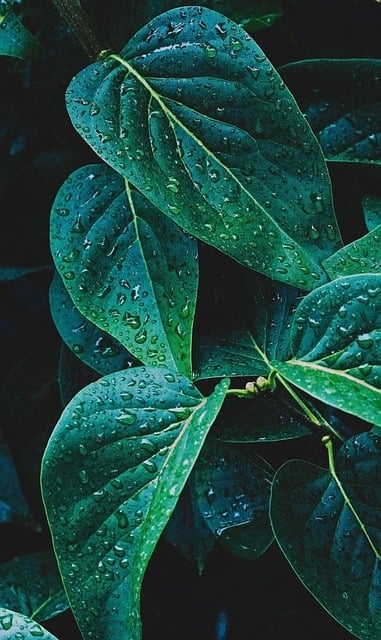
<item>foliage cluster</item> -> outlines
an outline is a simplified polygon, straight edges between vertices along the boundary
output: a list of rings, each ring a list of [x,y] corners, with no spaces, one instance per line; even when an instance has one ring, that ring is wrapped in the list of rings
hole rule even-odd
[[[345,638],[381,639],[381,193],[379,170],[381,159],[381,59],[378,42],[381,8],[376,2],[350,5],[358,30],[367,25],[367,43],[346,42],[342,3],[329,3],[331,14],[341,16],[331,33],[321,17],[311,24],[311,7],[302,2],[205,0],[193,6],[170,0],[139,2],[113,0],[106,9],[101,2],[2,0],[0,4],[0,54],[7,89],[2,99],[0,198],[7,222],[1,241],[2,332],[0,525],[3,543],[0,570],[0,636],[5,639],[62,637],[62,615],[73,622],[72,636],[89,640],[147,640],[167,628],[155,601],[157,588],[150,569],[168,546],[203,578],[213,558],[232,558],[253,577],[269,558],[286,567]],[[198,637],[236,640],[259,632],[255,618],[238,634],[227,603],[217,606],[213,627],[199,630]],[[261,638],[283,637],[284,631],[269,623]],[[242,598],[242,606],[258,595],[258,584]],[[186,636],[186,629],[175,628],[173,637]]]

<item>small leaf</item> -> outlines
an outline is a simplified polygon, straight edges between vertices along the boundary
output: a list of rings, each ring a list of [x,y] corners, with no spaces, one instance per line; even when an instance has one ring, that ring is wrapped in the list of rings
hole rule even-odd
[[[332,280],[341,276],[363,273],[381,273],[381,224],[367,234],[347,245],[335,253],[323,262],[324,267]]]
[[[200,509],[208,526],[219,539],[221,544],[236,555],[252,560],[264,553],[273,540],[268,513],[270,490],[273,472],[272,468],[264,459],[248,448],[220,443],[215,439],[208,439],[195,466],[194,474],[196,491]]]
[[[28,617],[41,622],[49,619],[66,610],[69,607],[53,551],[44,551],[13,558],[8,562],[0,564],[0,602],[2,607],[17,611]]]
[[[1,640],[28,640],[36,638],[43,640],[59,640],[35,621],[15,611],[1,607],[0,608],[0,630]]]
[[[335,461],[336,473],[346,493],[346,500],[329,471],[308,462],[297,460],[288,461],[277,471],[273,482],[270,513],[276,539],[288,561],[304,585],[327,611],[354,636],[363,640],[373,640],[381,635],[380,609],[381,593],[380,567],[381,553],[381,512],[380,507],[381,483],[381,440],[376,429],[352,438],[343,445],[337,454]]]
[[[292,345],[295,358],[285,363],[273,362],[275,369],[290,382],[314,397],[332,406],[381,426],[381,329],[380,325],[381,311],[381,274],[362,274],[339,278],[316,290],[305,297],[297,308],[292,329]]]
[[[208,398],[203,397],[188,379],[162,368],[138,367],[107,376],[81,390],[66,407],[49,441],[42,463],[42,491],[57,558],[72,609],[84,637],[96,640],[127,637],[131,640],[140,639],[139,597],[142,579],[149,560],[160,536],[169,519],[205,439],[206,435],[218,412],[225,396],[230,380],[224,380]]]
[[[57,195],[52,208],[51,221],[51,246],[56,267],[74,303],[82,314],[104,331],[116,338],[134,357],[147,364],[169,366],[191,376],[190,359],[192,330],[198,282],[197,247],[196,241],[187,235],[174,223],[165,216],[160,216],[157,210],[139,193],[131,191],[127,182],[106,165],[89,165],[74,172],[64,183]]]
[[[15,14],[11,9],[4,15],[0,15],[0,55],[14,57],[24,59],[34,58],[40,54],[42,49],[40,42],[25,28],[21,20]]]
[[[72,80],[67,91],[67,107],[74,126],[99,156],[125,177],[164,213],[193,235],[250,268],[303,289],[312,289],[327,280],[321,261],[342,245],[333,208],[330,179],[321,149],[293,97],[263,52],[243,29],[221,14],[202,7],[186,6],[166,12],[153,20],[133,37],[120,54],[95,63],[82,71]]]
[[[49,290],[50,310],[57,329],[62,339],[72,352],[86,364],[102,375],[142,364],[126,350],[120,342],[88,320],[78,311],[60,277],[55,273]]]
[[[312,128],[317,135],[326,159],[333,161],[348,162],[381,163],[381,137],[380,128],[381,106],[381,95],[379,78],[381,70],[381,60],[369,58],[328,59],[315,59],[295,62],[282,67],[280,71],[284,80],[293,91]]]

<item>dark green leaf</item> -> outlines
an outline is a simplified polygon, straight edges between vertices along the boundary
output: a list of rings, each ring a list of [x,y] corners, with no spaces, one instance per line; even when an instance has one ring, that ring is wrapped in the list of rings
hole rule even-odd
[[[14,610],[28,617],[40,622],[47,620],[66,610],[69,607],[53,551],[44,551],[17,557],[0,565],[0,601],[2,607]]]
[[[326,159],[333,161],[350,162],[381,163],[381,135],[380,131],[381,115],[381,95],[380,84],[381,60],[369,58],[329,59],[315,59],[295,62],[284,66],[280,71],[283,78],[295,95],[311,126],[317,135]]]
[[[137,367],[105,377],[81,390],[66,407],[53,433],[44,456],[42,468],[42,490],[57,557],[71,606],[84,637],[96,640],[127,637],[131,640],[140,639],[139,601],[141,584],[146,567],[158,540],[171,515],[208,432],[222,404],[229,382],[225,379],[207,399],[185,378],[162,368]]]
[[[381,198],[374,196],[365,196],[362,201],[364,212],[365,222],[367,227],[369,231],[372,231],[381,224]]]
[[[344,247],[324,261],[323,265],[332,280],[341,276],[363,273],[381,273],[381,224],[367,234]]]
[[[42,640],[58,640],[56,636],[54,636],[35,621],[15,611],[1,607],[0,608],[0,628],[1,640],[27,640],[38,638]]]
[[[50,264],[46,266],[36,267],[5,267],[7,266],[0,267],[0,282],[6,282],[4,281],[14,280],[28,274],[34,273],[45,269],[50,268]]]
[[[268,513],[270,490],[273,472],[271,466],[248,446],[240,447],[229,444],[223,444],[214,439],[207,440],[197,461],[194,472],[196,492],[200,509],[207,524],[223,545],[236,555],[249,559],[253,559],[261,555],[268,547],[273,539]]]
[[[354,635],[362,640],[373,640],[381,635],[380,603],[381,597],[380,563],[381,555],[381,512],[380,508],[381,488],[381,440],[375,430],[355,436],[345,443],[337,454],[335,462],[336,472],[346,494],[346,500],[337,483],[328,470],[300,460],[289,460],[279,469],[274,478],[271,499],[271,517],[275,536],[284,554],[305,586],[331,615]]]
[[[0,55],[14,57],[24,59],[33,58],[41,53],[41,46],[39,42],[24,26],[21,20],[16,16],[11,9],[4,15],[0,15]]]
[[[305,297],[296,310],[292,330],[292,342],[294,359],[284,363],[273,363],[278,372],[291,383],[323,402],[375,424],[381,426],[381,328],[380,324],[381,312],[381,274],[361,274],[340,278],[319,288]]]
[[[312,289],[327,280],[321,265],[322,260],[339,248],[341,243],[333,209],[330,180],[321,150],[294,99],[263,52],[242,28],[219,13],[199,7],[190,6],[172,10],[156,18],[134,36],[120,54],[89,66],[72,79],[67,92],[67,107],[74,126],[98,155],[135,185],[161,210],[189,232],[245,265],[269,276],[304,289]]]
[[[60,277],[56,273],[52,280],[49,292],[51,313],[57,329],[62,339],[72,352],[86,364],[102,375],[142,364],[127,351],[120,342],[88,320],[81,314],[73,303]]]
[[[0,430],[0,467],[1,471],[0,476],[0,523],[32,524],[32,516],[21,487],[16,468],[8,447],[3,438],[3,435]]]
[[[56,267],[76,306],[85,317],[118,340],[126,349],[145,364],[169,366],[191,376],[191,349],[192,329],[198,282],[197,243],[166,216],[162,216],[148,201],[135,191],[131,191],[127,182],[107,165],[89,165],[74,172],[62,186],[53,204],[51,220],[51,246]]]

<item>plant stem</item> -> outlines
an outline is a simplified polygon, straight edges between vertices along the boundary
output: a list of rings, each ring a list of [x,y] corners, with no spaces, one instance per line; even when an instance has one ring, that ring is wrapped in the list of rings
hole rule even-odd
[[[82,46],[89,58],[97,60],[101,53],[109,48],[93,24],[88,14],[83,9],[80,4],[79,0],[52,0],[54,5],[68,24]]]

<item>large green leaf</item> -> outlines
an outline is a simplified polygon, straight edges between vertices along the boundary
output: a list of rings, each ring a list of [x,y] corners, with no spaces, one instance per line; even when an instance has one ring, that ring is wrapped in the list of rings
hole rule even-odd
[[[198,282],[197,243],[167,217],[162,215],[140,194],[130,189],[129,184],[107,165],[89,165],[78,170],[68,177],[56,196],[51,212],[51,248],[57,269],[75,304],[84,316],[115,338],[138,359],[149,365],[165,365],[191,376],[191,337]]]
[[[355,636],[363,640],[374,640],[381,636],[381,619],[380,615],[381,587],[380,563],[381,557],[381,511],[380,507],[381,487],[381,438],[373,431],[355,436],[344,444],[336,456],[335,465],[341,488],[328,470],[301,460],[292,460],[285,463],[275,475],[272,491],[270,513],[275,536],[284,554],[303,583],[325,609]]]
[[[71,606],[84,638],[94,640],[118,640],[125,637],[131,640],[140,639],[139,596],[144,572],[161,533],[168,521],[209,430],[222,404],[229,382],[225,379],[208,398],[202,396],[188,379],[162,368],[138,367],[100,379],[80,391],[65,409],[47,446],[42,465],[42,490],[55,550]]]
[[[72,352],[86,364],[102,375],[106,375],[111,372],[138,365],[142,363],[126,350],[120,342],[101,329],[82,315],[74,304],[61,278],[55,273],[50,286],[49,292],[50,310],[56,327],[62,339]]]
[[[56,559],[52,550],[20,556],[0,565],[0,602],[3,607],[17,611],[30,618],[41,622],[49,619],[66,610],[69,606],[57,566]]]
[[[381,95],[380,84],[381,60],[376,58],[329,58],[299,61],[283,66],[280,70],[282,77],[294,93],[310,124],[317,136],[327,159],[333,161],[376,163],[381,164]]]
[[[361,273],[381,273],[381,224],[373,229],[367,234],[345,246],[324,261],[324,267],[331,278],[334,279],[342,276]]]
[[[67,91],[67,107],[74,126],[98,155],[135,185],[161,210],[194,235],[252,269],[304,289],[312,289],[327,280],[321,261],[342,245],[333,209],[330,180],[321,149],[293,97],[261,49],[242,28],[221,14],[202,7],[188,6],[169,11],[157,17],[135,35],[118,56],[111,56],[84,69],[71,82]]]
[[[0,632],[1,640],[30,640],[36,638],[43,640],[58,640],[56,636],[53,635],[35,621],[15,611],[0,606]]]
[[[221,443],[214,439],[208,439],[195,465],[194,476],[199,506],[205,521],[224,547],[239,556],[249,559],[253,559],[261,555],[273,541],[273,536],[268,515],[270,493],[273,471],[272,466],[249,447]]]
[[[11,9],[3,15],[0,14],[0,55],[14,57],[22,59],[35,58],[42,52],[42,47],[40,43],[23,24],[21,19]]]
[[[305,297],[296,310],[292,330],[292,342],[294,358],[285,363],[273,362],[274,368],[290,382],[319,400],[375,424],[381,425],[381,274],[360,274],[340,278],[319,288]]]

